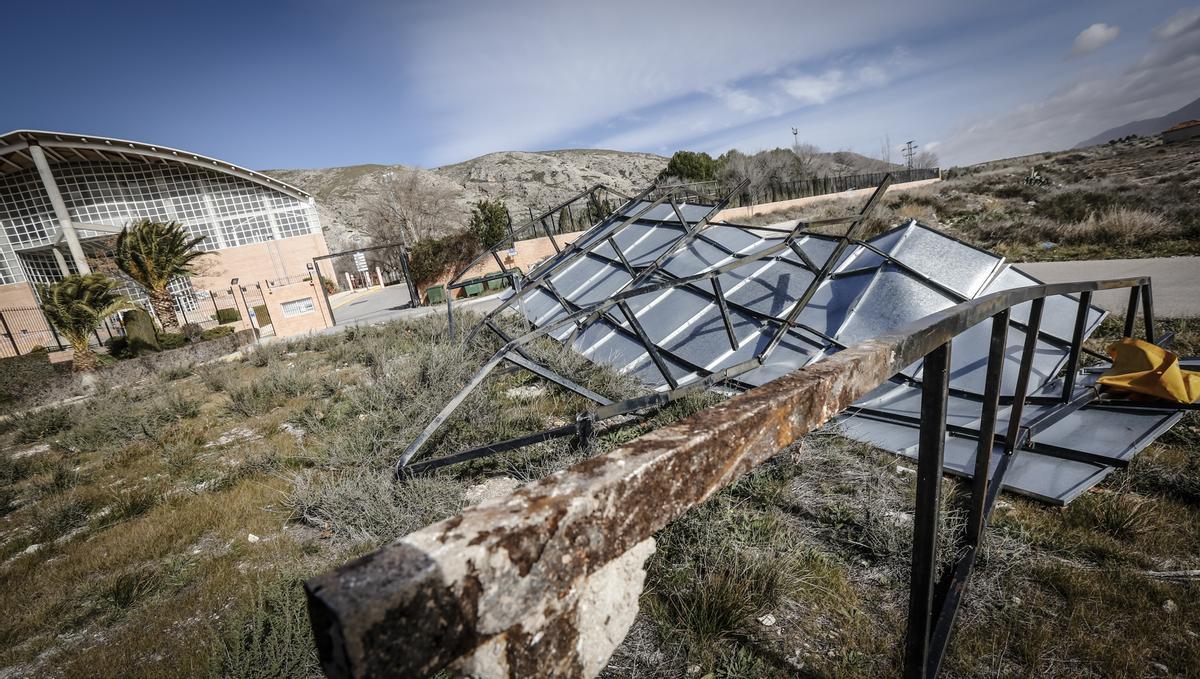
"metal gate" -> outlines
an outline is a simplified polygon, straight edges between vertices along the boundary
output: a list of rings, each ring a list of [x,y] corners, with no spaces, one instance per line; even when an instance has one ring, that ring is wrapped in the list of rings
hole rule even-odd
[[[310,275],[318,276],[324,301],[335,324],[375,322],[385,320],[400,310],[420,305],[420,298],[410,276],[408,251],[404,245],[395,243],[339,252],[314,258],[310,268]]]

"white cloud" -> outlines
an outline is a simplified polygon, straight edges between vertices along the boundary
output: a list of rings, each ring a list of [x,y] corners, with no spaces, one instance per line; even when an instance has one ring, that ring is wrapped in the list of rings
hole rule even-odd
[[[585,141],[585,134],[615,120],[685,100],[718,101],[720,110],[702,118],[715,128],[747,122],[746,117],[772,115],[786,101],[779,92],[763,91],[762,82],[791,77],[782,71],[796,64],[822,62],[837,54],[852,54],[969,15],[970,8],[950,0],[917,0],[903,5],[885,0],[830,5],[786,0],[750,0],[698,8],[688,0],[649,3],[639,0],[612,0],[606,3],[568,3],[534,0],[469,4],[448,0],[437,3],[388,3],[379,5],[375,22],[397,27],[390,39],[408,104],[416,116],[433,122],[424,131],[428,164],[450,162],[497,149],[534,149]],[[860,83],[878,75],[845,69],[845,79]],[[836,88],[817,96],[837,96]],[[819,9],[820,21],[811,20]]]
[[[1166,22],[1156,29],[1155,35],[1162,40],[1169,40],[1191,30],[1195,30],[1200,23],[1200,7],[1181,9]]]
[[[796,100],[803,104],[812,105],[826,103],[835,96],[843,92],[847,87],[843,72],[835,69],[815,76],[803,75],[781,80],[777,83],[783,91]]]
[[[758,115],[763,113],[767,108],[763,100],[747,91],[736,87],[718,86],[708,90],[712,95],[722,102],[730,109],[736,112],[751,115]]]
[[[1095,23],[1080,32],[1074,40],[1071,51],[1072,56],[1082,56],[1093,52],[1110,43],[1118,37],[1120,30],[1118,26],[1110,26],[1104,23]]]
[[[1044,100],[1026,103],[1004,114],[975,122],[961,129],[947,140],[941,154],[956,163],[967,163],[1067,147],[1112,127],[1136,120],[1159,116],[1192,100],[1200,90],[1200,20],[1156,32],[1159,38],[1138,61],[1121,73],[1082,81],[1060,90]]]

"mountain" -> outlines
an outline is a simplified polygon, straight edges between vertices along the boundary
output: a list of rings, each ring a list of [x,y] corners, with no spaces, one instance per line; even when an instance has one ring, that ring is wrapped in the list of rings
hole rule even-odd
[[[1108,130],[1078,144],[1073,148],[1080,148],[1105,143],[1113,139],[1117,139],[1131,135],[1146,136],[1156,135],[1178,123],[1195,119],[1200,119],[1200,99],[1197,99],[1177,110],[1160,117],[1131,122]]]
[[[654,154],[605,150],[576,149],[535,152],[500,152],[487,154],[467,161],[432,169],[423,169],[400,165],[361,165],[320,169],[268,170],[263,172],[302,189],[314,195],[331,248],[342,249],[359,245],[361,240],[354,230],[371,200],[394,174],[416,172],[423,184],[453,194],[453,208],[447,215],[443,234],[465,226],[470,203],[485,198],[503,198],[517,225],[529,215],[529,209],[540,212],[598,182],[631,196],[652,182],[665,167],[668,159]]]
[[[668,159],[654,154],[594,149],[570,149],[535,152],[494,152],[460,163],[429,169],[408,166],[370,164],[319,169],[266,170],[262,172],[307,191],[315,197],[328,242],[334,250],[349,249],[364,244],[355,227],[361,224],[370,204],[397,175],[408,177],[415,172],[423,187],[452,196],[451,205],[437,229],[439,236],[465,227],[472,202],[485,198],[503,198],[516,225],[528,219],[531,208],[537,214],[598,182],[631,197],[654,181],[667,166]],[[840,175],[874,172],[903,167],[848,151],[815,152],[811,160],[811,171],[818,175]],[[778,149],[747,156],[767,164],[775,154],[792,158],[791,151]],[[775,172],[756,172],[764,177]],[[746,177],[757,174],[747,169]]]

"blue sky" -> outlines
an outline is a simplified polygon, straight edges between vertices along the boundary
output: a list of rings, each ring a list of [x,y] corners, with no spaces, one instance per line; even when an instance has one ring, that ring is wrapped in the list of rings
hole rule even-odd
[[[791,128],[823,148],[879,155],[886,138],[894,148],[909,138],[938,153],[946,166],[1066,147],[1115,125],[1168,112],[1200,96],[1200,6],[1175,2],[968,2],[943,0],[808,2],[761,0],[730,2],[595,2],[515,1],[366,2],[328,0],[168,2],[27,2],[7,10],[9,72],[0,111],[1,129],[34,128],[113,136],[183,148],[258,169],[338,166],[372,162],[438,166],[494,151],[594,147],[668,153],[681,148],[719,153],[734,147],[749,151],[791,144]]]

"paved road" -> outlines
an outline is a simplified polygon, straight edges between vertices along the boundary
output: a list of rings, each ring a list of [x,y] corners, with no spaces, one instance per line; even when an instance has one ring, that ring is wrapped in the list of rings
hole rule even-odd
[[[383,288],[373,287],[365,290],[335,295],[330,299],[336,324],[351,324],[370,323],[390,319],[398,312],[406,308],[410,299],[407,286],[401,283]]]
[[[1025,263],[1013,265],[1046,283],[1070,282],[1149,275],[1152,279],[1155,315],[1162,317],[1200,317],[1200,257],[1159,258]],[[1094,300],[1096,304],[1110,311],[1124,314],[1128,300],[1128,291],[1123,289],[1096,293]]]

